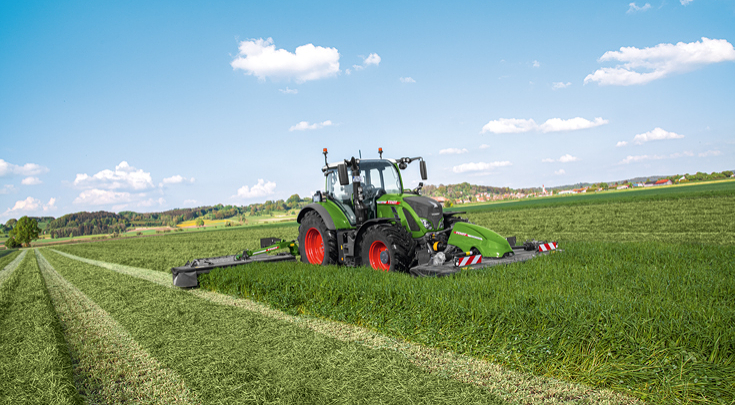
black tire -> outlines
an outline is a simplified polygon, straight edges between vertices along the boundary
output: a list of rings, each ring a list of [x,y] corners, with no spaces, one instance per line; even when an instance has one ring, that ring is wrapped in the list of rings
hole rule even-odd
[[[360,254],[361,264],[377,270],[408,272],[413,256],[414,244],[411,238],[404,229],[398,226],[388,225],[374,225],[366,230],[361,238],[360,247]],[[378,262],[375,253],[384,248],[388,255],[388,264],[382,260],[385,256],[381,256],[381,261]],[[371,248],[373,248],[373,256],[371,261]]]
[[[298,241],[300,254],[302,262],[311,264],[326,265],[334,264],[338,262],[338,254],[336,236],[328,230],[320,214],[315,211],[309,211],[304,216],[300,224]],[[317,232],[322,243],[323,249],[323,257],[320,263],[318,259],[318,252],[315,252],[314,248],[317,241],[315,240],[316,232]],[[307,240],[307,234],[311,236]],[[313,261],[309,260],[310,256]],[[313,249],[307,250],[311,247]]]

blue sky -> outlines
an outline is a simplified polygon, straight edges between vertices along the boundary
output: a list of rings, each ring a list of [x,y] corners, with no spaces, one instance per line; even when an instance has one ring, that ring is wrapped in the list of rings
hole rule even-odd
[[[632,3],[628,0],[595,2],[305,2],[0,2],[0,219],[101,210],[147,212],[215,204],[245,204],[285,198],[294,193],[306,196],[323,186],[321,148],[329,148],[331,162],[354,156],[375,157],[380,146],[387,157],[422,156],[427,160],[430,184],[463,182],[516,188],[617,180],[638,176],[735,169],[735,1],[675,0]],[[417,166],[404,171],[406,182],[414,186],[419,179]]]

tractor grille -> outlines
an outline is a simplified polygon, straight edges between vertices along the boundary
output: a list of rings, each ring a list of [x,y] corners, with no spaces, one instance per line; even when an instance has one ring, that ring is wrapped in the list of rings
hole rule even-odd
[[[417,197],[405,197],[404,200],[416,213],[420,218],[424,218],[431,222],[435,230],[437,228],[442,218],[442,208],[440,204],[434,200],[426,197],[419,196]]]

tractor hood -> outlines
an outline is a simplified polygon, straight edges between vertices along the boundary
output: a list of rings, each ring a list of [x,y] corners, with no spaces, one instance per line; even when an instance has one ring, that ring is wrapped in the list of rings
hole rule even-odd
[[[442,206],[435,200],[427,197],[419,196],[403,197],[403,199],[415,212],[418,216],[431,222],[434,229],[438,229],[439,223],[443,219],[442,211]]]

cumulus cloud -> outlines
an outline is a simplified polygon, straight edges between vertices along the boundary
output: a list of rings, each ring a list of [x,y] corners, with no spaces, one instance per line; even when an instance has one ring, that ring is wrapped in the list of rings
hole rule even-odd
[[[605,120],[600,117],[595,118],[593,122],[580,117],[569,119],[551,118],[539,126],[533,119],[507,119],[503,118],[488,122],[482,129],[481,133],[489,132],[498,134],[505,133],[519,133],[533,131],[539,131],[544,133],[577,130],[589,128],[607,124],[609,120]]]
[[[565,170],[563,169],[562,169],[555,171],[554,174],[557,175],[561,175],[565,174]]]
[[[640,145],[646,142],[651,141],[659,140],[676,139],[680,139],[685,137],[682,135],[671,132],[666,131],[659,127],[658,127],[653,130],[642,134],[635,135],[633,142]]]
[[[94,189],[89,189],[81,192],[77,198],[73,202],[73,204],[94,205],[105,205],[127,203],[134,200],[134,196],[127,192],[118,192],[110,190]]]
[[[192,183],[196,180],[193,178],[188,179],[179,175],[175,175],[170,177],[162,179],[163,184],[173,184],[188,183]]]
[[[650,160],[672,159],[683,157],[690,157],[694,156],[693,152],[686,151],[684,152],[671,154],[667,156],[663,155],[641,155],[633,156],[629,155],[618,164],[626,164],[640,162]]]
[[[565,82],[567,83],[561,82],[553,82],[552,87],[553,90],[556,90],[565,88],[570,86],[573,84],[570,82]]]
[[[490,145],[484,144],[483,144],[479,146],[479,149],[486,149],[490,147]]]
[[[485,171],[500,167],[509,166],[512,164],[508,161],[495,161],[497,162],[484,163],[486,162],[471,163],[467,163],[456,166],[453,167],[453,173],[459,173],[470,172]]]
[[[532,66],[535,68],[539,68],[541,63],[536,60],[535,59],[532,63]]]
[[[490,121],[483,126],[481,133],[489,132],[498,134],[507,133],[518,133],[527,132],[535,129],[539,126],[531,119],[528,120],[524,119],[511,119],[501,118],[499,119]]]
[[[647,3],[645,5],[638,7],[635,3],[631,3],[630,2],[628,11],[625,13],[630,14],[645,11],[651,8],[651,4]]]
[[[302,121],[299,123],[290,127],[288,131],[293,131],[312,130],[330,126],[334,125],[329,119],[320,123],[316,123],[312,124],[306,121]]]
[[[607,124],[609,120],[605,120],[600,117],[595,118],[593,122],[580,117],[565,120],[558,118],[553,118],[548,120],[538,128],[545,133],[551,132],[570,131],[596,127],[602,125]]]
[[[296,89],[291,89],[287,87],[285,88],[287,89],[280,89],[278,90],[284,94],[298,94],[298,90]]]
[[[377,54],[375,53],[371,53],[367,58],[366,57],[363,64],[366,66],[369,65],[374,65],[378,66],[381,61],[381,57]]]
[[[234,197],[247,198],[245,199],[251,198],[262,197],[273,194],[276,187],[276,183],[270,181],[266,182],[262,179],[258,179],[258,183],[251,188],[247,186],[243,186],[237,191],[237,195],[233,196]]]
[[[619,141],[618,143],[617,141],[616,147],[622,147],[627,145],[629,143],[626,141]]]
[[[446,148],[448,149],[443,149],[438,153],[443,154],[461,154],[466,153],[469,151],[467,149],[463,148],[464,149],[452,148]]]
[[[722,152],[718,150],[709,150],[705,152],[703,152],[698,154],[699,157],[703,157],[718,156],[722,154]]]
[[[403,83],[416,83],[416,82],[413,78],[409,77],[400,77],[399,80]]]
[[[710,39],[702,37],[701,41],[686,43],[681,42],[674,44],[663,43],[650,48],[621,47],[619,51],[606,51],[598,61],[602,62],[615,60],[623,63],[611,68],[602,68],[585,77],[584,83],[597,82],[601,85],[620,85],[624,86],[642,84],[674,74],[688,72],[709,64],[735,60],[735,47],[724,39]]]
[[[37,212],[41,210],[45,212],[54,210],[56,208],[55,204],[56,200],[55,198],[51,198],[47,204],[44,204],[39,200],[29,196],[24,200],[20,200],[16,202],[12,208],[8,208],[3,215],[24,214]]]
[[[14,185],[10,184],[6,184],[8,185],[4,185],[0,190],[0,195],[13,193],[17,191]]]
[[[48,172],[50,170],[43,166],[33,163],[27,163],[21,166],[10,163],[0,159],[0,177],[11,175],[32,176],[37,175]]]
[[[234,70],[242,70],[248,75],[253,75],[262,80],[269,78],[273,80],[294,80],[298,83],[334,76],[340,72],[339,65],[340,54],[336,48],[315,46],[311,43],[297,47],[294,54],[284,49],[276,49],[272,38],[264,39],[260,38],[243,41],[239,43],[239,55],[230,63]]]
[[[152,181],[150,173],[129,165],[126,161],[122,161],[114,170],[105,169],[91,176],[87,174],[77,174],[73,184],[76,187],[85,189],[118,190],[118,189],[143,190],[155,187]]]
[[[542,160],[542,162],[547,163],[561,162],[562,163],[574,162],[579,160],[580,159],[569,154],[565,154],[558,159],[548,158]]]
[[[685,6],[692,2],[694,0],[680,0],[680,3]]]
[[[42,184],[42,182],[39,178],[35,177],[27,177],[21,181],[21,184],[26,185],[35,185]]]

